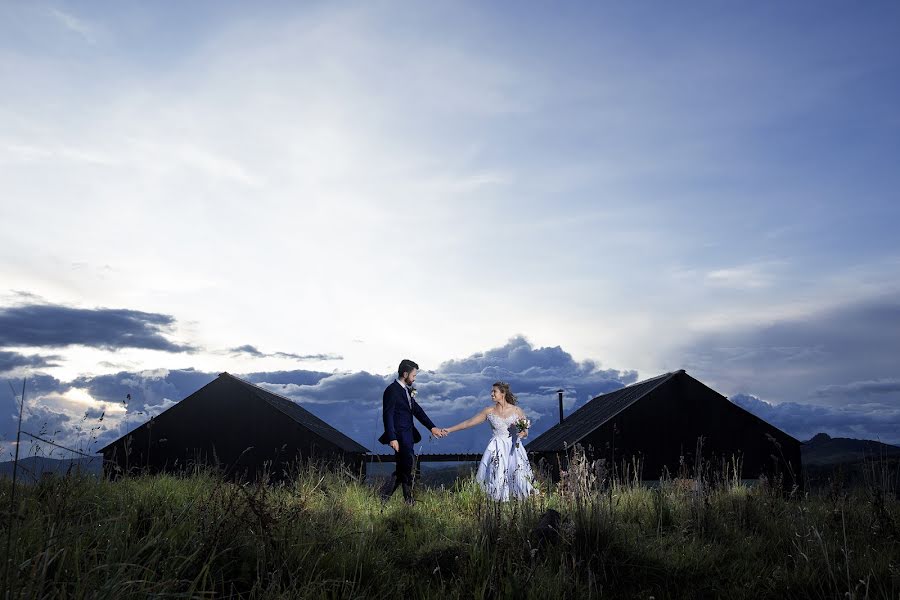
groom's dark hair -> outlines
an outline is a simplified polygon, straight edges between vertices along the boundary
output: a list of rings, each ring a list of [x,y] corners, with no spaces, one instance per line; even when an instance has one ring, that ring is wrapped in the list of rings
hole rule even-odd
[[[398,376],[402,378],[405,373],[409,373],[413,371],[419,369],[419,365],[411,360],[407,359],[403,359],[400,363],[398,369]]]

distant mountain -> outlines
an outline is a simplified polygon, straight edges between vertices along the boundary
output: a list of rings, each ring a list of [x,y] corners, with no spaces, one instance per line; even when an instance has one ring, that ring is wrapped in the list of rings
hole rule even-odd
[[[101,457],[93,458],[67,459],[58,459],[45,457],[34,456],[24,458],[19,460],[18,475],[24,481],[36,481],[42,477],[43,473],[63,474],[79,470],[84,473],[99,475],[102,471],[102,462]],[[7,462],[0,462],[0,477],[12,477],[14,464],[12,460]]]
[[[802,461],[804,466],[811,465],[821,466],[856,462],[869,459],[900,457],[900,447],[871,440],[862,440],[850,438],[833,438],[825,433],[820,433],[801,445]]]

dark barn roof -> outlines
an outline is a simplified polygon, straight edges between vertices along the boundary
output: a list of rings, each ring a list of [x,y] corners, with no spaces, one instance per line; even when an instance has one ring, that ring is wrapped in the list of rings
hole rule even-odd
[[[313,414],[294,401],[231,375],[223,372],[219,377],[228,377],[251,391],[265,401],[291,418],[295,421],[346,452],[357,453],[355,452],[367,453],[369,450]]]
[[[526,445],[528,452],[561,452],[565,445],[569,447],[579,442],[624,410],[647,396],[679,375],[692,379],[683,369],[657,376],[596,397],[591,400],[564,419],[562,423],[558,423]],[[762,419],[735,404],[733,406],[749,418],[765,423]],[[799,444],[798,440],[785,433],[787,438]],[[730,403],[727,398],[715,392],[717,396]]]
[[[643,397],[677,373],[672,372],[630,385],[594,398],[565,418],[562,422],[555,425],[526,445],[528,452],[545,452],[562,451],[564,443],[571,447],[611,418]]]
[[[264,401],[283,414],[303,427],[345,452],[350,453],[366,453],[370,451],[295,402],[289,399],[227,373],[223,372],[212,382],[203,388],[215,384],[218,388],[216,393],[244,397],[248,394]],[[124,438],[135,433],[139,429],[147,426],[146,423],[114,441],[97,452],[103,452],[118,443]],[[158,419],[182,403],[189,402],[192,396],[199,394],[200,389],[154,418]]]

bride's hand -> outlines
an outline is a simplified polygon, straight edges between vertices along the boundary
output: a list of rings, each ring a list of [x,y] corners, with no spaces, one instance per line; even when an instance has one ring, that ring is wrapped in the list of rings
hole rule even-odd
[[[518,437],[521,439],[525,439],[523,438],[527,437],[527,430],[523,431],[521,431],[518,433]]]

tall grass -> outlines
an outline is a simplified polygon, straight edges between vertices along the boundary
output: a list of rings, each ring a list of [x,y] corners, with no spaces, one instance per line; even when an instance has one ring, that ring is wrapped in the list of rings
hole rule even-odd
[[[637,597],[674,598],[900,598],[900,512],[895,479],[872,466],[872,481],[864,488],[786,495],[778,482],[744,485],[735,462],[729,468],[688,470],[648,488],[633,472],[613,474],[601,463],[591,462],[576,448],[566,474],[555,484],[542,477],[543,495],[519,502],[495,503],[469,477],[448,489],[417,488],[418,504],[409,508],[397,497],[384,506],[377,498],[378,482],[368,485],[346,473],[309,463],[282,485],[236,484],[209,470],[183,476],[165,475],[126,477],[115,482],[77,474],[47,478],[19,489],[11,517],[16,524],[10,554],[1,557],[11,568],[1,587],[5,598],[245,597],[250,598],[378,598],[392,596],[457,598]],[[10,506],[11,482],[1,480],[0,505]]]

